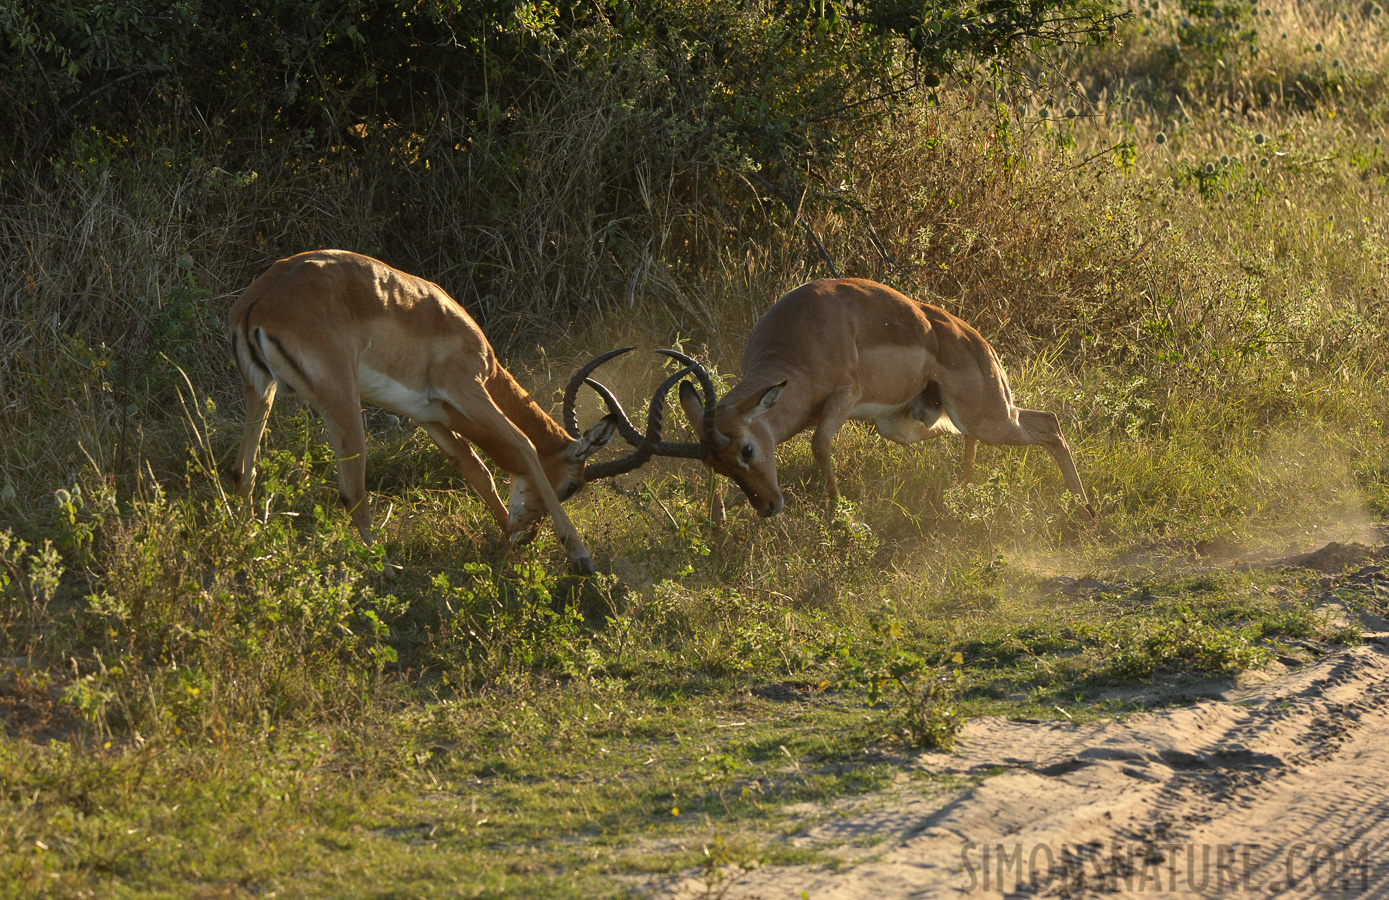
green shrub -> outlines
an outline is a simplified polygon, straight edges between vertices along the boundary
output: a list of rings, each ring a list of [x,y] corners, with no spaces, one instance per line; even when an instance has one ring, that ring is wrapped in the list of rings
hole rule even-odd
[[[908,746],[925,749],[948,749],[965,720],[959,706],[962,656],[957,652],[946,662],[932,665],[923,655],[910,649],[894,610],[886,604],[870,618],[871,634],[860,641],[839,649],[838,656],[842,671],[840,685],[865,690],[870,705],[882,704],[887,710],[887,721],[895,736]]]

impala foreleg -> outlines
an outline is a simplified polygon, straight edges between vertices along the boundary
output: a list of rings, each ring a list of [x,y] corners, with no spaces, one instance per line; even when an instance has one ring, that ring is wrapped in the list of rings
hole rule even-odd
[[[510,532],[510,518],[507,507],[501,499],[489,470],[467,441],[448,428],[438,423],[425,423],[421,426],[431,438],[452,461],[468,483],[483,500],[505,534]]]
[[[330,400],[316,401],[328,432],[330,442],[337,459],[340,499],[365,544],[372,544],[371,524],[372,516],[365,483],[366,445],[360,400],[353,381],[351,394]]]
[[[858,399],[857,391],[841,387],[827,398],[822,408],[819,422],[812,436],[811,444],[813,453],[825,476],[829,505],[834,507],[839,497],[832,456],[833,442],[836,434],[848,419]]]
[[[507,511],[509,516],[507,531],[510,541],[515,545],[525,545],[534,541],[539,534],[544,513],[544,507],[538,509],[531,504],[531,490],[529,480],[524,474],[513,474],[510,479]]]
[[[545,472],[532,442],[505,415],[496,405],[481,381],[468,381],[455,387],[441,391],[449,403],[477,428],[484,429],[504,442],[524,462],[526,479],[531,489],[538,491],[546,509],[550,514],[557,534],[569,554],[571,565],[582,575],[592,575],[596,571],[589,553],[564,510]]]

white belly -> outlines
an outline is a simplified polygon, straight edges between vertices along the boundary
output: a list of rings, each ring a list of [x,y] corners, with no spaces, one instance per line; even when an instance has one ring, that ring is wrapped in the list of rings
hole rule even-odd
[[[424,392],[412,389],[384,374],[362,365],[358,372],[360,398],[364,402],[379,406],[408,417],[417,423],[426,422],[446,422],[442,403],[428,391]]]

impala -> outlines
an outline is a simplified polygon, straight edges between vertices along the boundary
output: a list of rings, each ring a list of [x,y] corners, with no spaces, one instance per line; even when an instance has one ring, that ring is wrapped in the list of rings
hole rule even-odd
[[[573,376],[564,394],[564,428],[547,414],[500,363],[488,341],[470,315],[439,286],[357,253],[324,249],[280,260],[251,284],[229,311],[229,329],[245,395],[246,427],[234,473],[240,498],[250,504],[260,441],[278,390],[300,395],[322,415],[337,459],[340,497],[363,540],[371,543],[371,515],[365,487],[365,439],[361,408],[364,401],[408,417],[425,430],[485,502],[506,535],[519,541],[532,538],[547,511],[576,571],[593,574],[592,559],[560,504],[590,480],[616,475],[642,465],[658,448],[664,392],[688,369],[669,377],[653,401],[645,435],[631,426],[611,392],[587,376],[601,363],[632,348],[616,350],[591,360]],[[586,381],[606,399],[610,413],[580,435],[573,407],[579,385]],[[623,458],[599,463],[586,462],[619,432],[637,449]],[[509,503],[503,505],[488,469],[471,446],[480,448],[511,477]]]
[[[1068,487],[1091,519],[1095,516],[1054,413],[1015,407],[1006,375],[993,349],[972,326],[938,307],[916,301],[887,286],[863,279],[837,279],[812,282],[786,293],[755,325],[742,356],[743,379],[716,403],[713,384],[703,369],[685,355],[667,352],[688,365],[701,383],[703,394],[687,381],[681,383],[679,396],[686,416],[701,439],[698,452],[668,453],[701,457],[714,471],[735,480],[760,516],[775,516],[784,506],[775,463],[776,445],[813,426],[812,451],[824,474],[831,505],[839,497],[831,452],[835,433],[850,419],[872,421],[881,436],[904,445],[955,432],[966,437],[961,477],[969,482],[978,440],[990,445],[1041,445],[1056,459]]]

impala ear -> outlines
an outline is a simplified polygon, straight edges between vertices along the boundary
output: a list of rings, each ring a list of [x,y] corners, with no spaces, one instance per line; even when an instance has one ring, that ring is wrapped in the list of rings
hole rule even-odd
[[[679,389],[679,398],[682,409],[691,427],[700,440],[704,440],[703,426],[704,408],[699,392],[690,381],[681,381]]]
[[[580,438],[572,442],[565,451],[566,458],[571,462],[582,462],[604,447],[613,439],[617,432],[616,419],[615,414],[609,414],[595,424]]]
[[[774,406],[786,385],[787,380],[766,389],[759,395],[744,401],[740,406],[738,411],[746,421],[751,422],[762,415]]]

